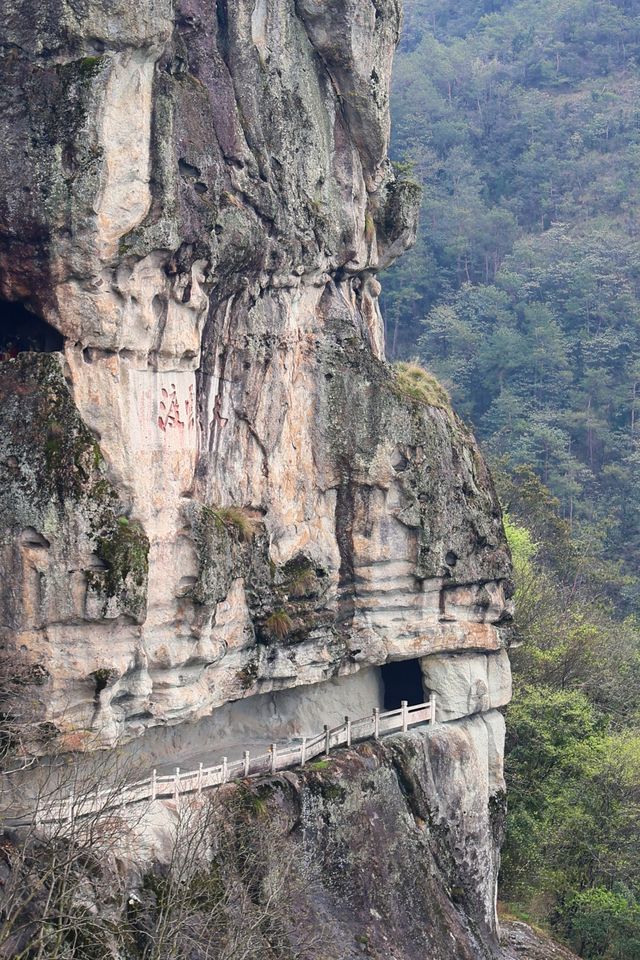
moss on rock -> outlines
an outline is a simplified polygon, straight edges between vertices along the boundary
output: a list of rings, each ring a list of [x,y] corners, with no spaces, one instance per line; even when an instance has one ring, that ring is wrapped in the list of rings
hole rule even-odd
[[[45,532],[55,551],[80,555],[83,541],[88,542],[105,566],[105,570],[91,570],[87,576],[89,585],[97,594],[104,610],[115,602],[115,610],[143,620],[146,609],[149,542],[141,527],[126,520],[116,492],[107,478],[104,461],[98,443],[82,420],[65,383],[60,355],[26,353],[0,364],[0,539],[11,543],[26,526]]]
[[[92,587],[100,589],[106,602],[117,597],[123,610],[137,619],[141,618],[145,611],[148,568],[149,541],[141,526],[136,523],[123,523],[121,517],[105,533],[97,538],[96,554],[106,565],[106,570],[92,572]]]
[[[392,454],[400,505],[394,519],[416,532],[415,575],[418,579],[453,576],[445,557],[452,552],[458,557],[454,578],[464,582],[508,577],[510,564],[501,524],[499,504],[490,477],[469,431],[453,411],[445,391],[427,372],[412,364],[401,364],[395,368],[373,357],[356,337],[344,337],[341,316],[327,318],[335,336],[323,348],[324,391],[319,403],[318,418],[341,478],[338,500],[341,558],[345,581],[353,578],[351,537],[359,516],[365,516],[371,489],[376,486],[381,461],[389,464]]]
[[[59,354],[23,353],[13,360],[0,362],[0,476],[3,482],[0,497],[0,528],[24,523],[24,517],[52,506],[61,509],[66,501],[89,501],[97,509],[114,507],[117,497],[104,476],[102,456],[98,444],[80,417],[64,380]]]

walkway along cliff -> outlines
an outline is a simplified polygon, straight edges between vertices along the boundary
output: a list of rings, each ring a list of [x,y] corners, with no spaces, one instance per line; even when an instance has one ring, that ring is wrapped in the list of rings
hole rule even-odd
[[[410,901],[434,957],[496,956],[494,902],[504,792],[502,707],[510,697],[509,667],[500,626],[509,616],[509,560],[495,491],[473,438],[429,379],[418,388],[386,363],[377,274],[414,240],[419,197],[413,183],[395,177],[387,158],[389,79],[401,19],[400,0],[86,0],[4,0],[0,137],[0,461],[1,685],[13,757],[156,745],[174,730],[187,742],[201,720],[234,701],[299,690],[299,712],[314,698],[336,712],[380,666],[400,660],[420,665],[425,697],[435,692],[439,719],[449,723],[353,749],[339,761],[344,816],[384,818],[396,809],[406,856],[380,882],[376,903],[410,864],[432,878]],[[331,773],[287,774],[303,804],[307,780]],[[412,942],[397,948],[397,957],[414,957]],[[438,911],[427,901],[437,885]]]

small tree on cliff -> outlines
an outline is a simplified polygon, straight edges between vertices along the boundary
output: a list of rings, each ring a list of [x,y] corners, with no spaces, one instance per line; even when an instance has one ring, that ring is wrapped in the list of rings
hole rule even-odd
[[[32,663],[15,651],[0,647],[0,771],[5,774],[32,765],[36,754],[35,745],[51,739],[52,726],[45,720],[38,691],[49,678],[44,667]]]

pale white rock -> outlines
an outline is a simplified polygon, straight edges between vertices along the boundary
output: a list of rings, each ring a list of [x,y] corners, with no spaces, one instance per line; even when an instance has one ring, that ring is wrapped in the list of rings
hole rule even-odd
[[[97,204],[98,230],[102,259],[109,259],[117,253],[117,240],[141,222],[148,210],[151,200],[149,184],[152,99],[152,87],[155,63],[143,52],[118,57],[114,63],[105,93],[101,139],[104,146],[104,180]]]
[[[451,721],[467,716],[492,710],[504,706],[510,701],[512,692],[510,663],[506,650],[498,650],[494,652],[478,654],[471,653],[435,654],[425,657],[421,661],[424,685],[428,691],[435,693],[437,706],[436,715],[437,721]]]

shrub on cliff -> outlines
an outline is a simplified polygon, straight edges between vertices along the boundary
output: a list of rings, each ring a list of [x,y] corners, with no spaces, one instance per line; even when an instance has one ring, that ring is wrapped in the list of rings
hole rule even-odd
[[[433,375],[418,364],[413,362],[399,362],[394,364],[395,386],[398,394],[422,405],[448,408],[450,404],[450,399],[446,391]]]

